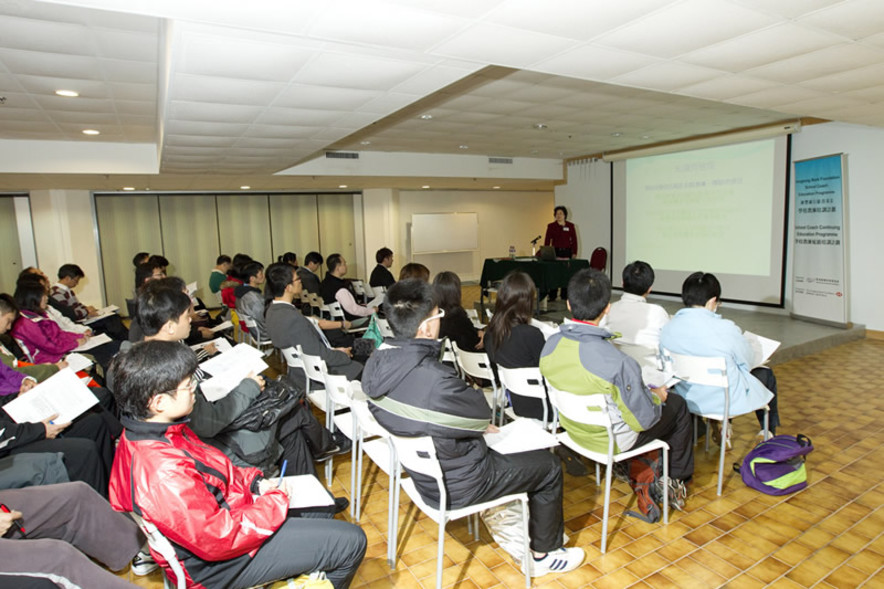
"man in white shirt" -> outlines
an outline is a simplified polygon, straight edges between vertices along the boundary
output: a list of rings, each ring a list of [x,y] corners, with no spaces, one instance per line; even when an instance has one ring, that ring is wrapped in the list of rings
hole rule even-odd
[[[648,303],[647,298],[656,276],[650,265],[642,261],[636,261],[623,268],[622,279],[624,292],[619,301],[613,304],[602,325],[610,331],[622,335],[614,342],[621,344],[640,346],[656,352],[659,346],[661,328],[670,320],[668,313],[659,305]]]
[[[332,254],[326,260],[328,272],[320,287],[320,293],[323,299],[324,303],[328,304],[337,301],[341,306],[348,321],[355,321],[363,317],[368,317],[377,312],[377,307],[367,307],[357,303],[350,283],[343,278],[348,271],[347,262],[341,254]],[[361,326],[357,321],[356,327]]]

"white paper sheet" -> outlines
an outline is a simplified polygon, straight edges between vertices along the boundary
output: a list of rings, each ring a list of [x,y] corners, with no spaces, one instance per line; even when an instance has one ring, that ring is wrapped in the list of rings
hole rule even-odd
[[[290,494],[289,508],[302,508],[324,506],[330,506],[334,504],[333,498],[328,491],[316,477],[308,474],[309,475],[295,475],[282,477],[289,490]],[[280,479],[276,478],[270,480],[276,483]]]
[[[228,339],[223,337],[220,337],[213,340],[190,346],[194,351],[198,351],[214,343],[217,352],[222,353],[226,352],[232,349],[232,347]]]
[[[119,307],[115,305],[111,305],[100,309],[98,309],[95,316],[84,318],[86,319],[81,320],[81,324],[87,325],[105,318],[111,316],[119,310]]]
[[[228,329],[233,327],[232,321],[228,320],[210,329],[214,333],[216,333],[223,330]]]
[[[231,349],[208,360],[199,367],[213,377],[200,383],[200,389],[208,401],[215,401],[224,397],[246,377],[253,372],[257,374],[267,369],[268,365],[264,361],[262,352],[246,344],[239,344]]]
[[[512,422],[500,428],[500,433],[487,433],[483,435],[487,446],[501,454],[510,454],[547,448],[557,445],[557,439],[542,427],[537,421],[525,418],[518,418]]]
[[[2,407],[16,423],[37,423],[56,414],[55,423],[65,423],[73,420],[98,402],[97,398],[70,368],[65,368],[24,394],[22,394]]]
[[[753,349],[753,364],[752,369],[764,365],[781,344],[781,342],[758,335],[751,332],[745,331],[743,335]]]
[[[73,352],[83,352],[94,348],[104,344],[112,341],[110,337],[106,334],[100,334],[98,335],[91,336],[87,342],[77,347]]]
[[[75,372],[85,370],[94,364],[92,360],[76,352],[73,352],[66,355],[65,359],[68,363],[69,368]]]
[[[193,281],[195,282],[188,283],[186,286],[187,290],[189,296],[193,296],[197,289],[198,289],[198,285],[197,281]]]

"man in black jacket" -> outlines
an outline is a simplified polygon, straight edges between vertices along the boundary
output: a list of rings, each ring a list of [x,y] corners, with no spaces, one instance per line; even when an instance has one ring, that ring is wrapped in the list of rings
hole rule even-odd
[[[487,448],[482,434],[497,430],[490,424],[491,412],[482,393],[466,385],[451,368],[439,362],[440,343],[438,337],[440,313],[431,285],[419,280],[398,281],[387,293],[383,309],[396,337],[388,342],[391,347],[376,350],[367,362],[362,379],[363,390],[370,398],[369,407],[379,423],[395,435],[414,437],[428,435],[432,437],[443,473],[451,507],[455,508],[489,500],[511,493],[527,492],[529,499],[529,535],[534,558],[530,559],[532,576],[540,576],[550,572],[566,572],[578,567],[585,557],[581,548],[563,548],[562,473],[559,459],[544,450],[503,455]],[[431,505],[438,505],[439,499],[435,483],[420,474],[410,473],[422,497]]]

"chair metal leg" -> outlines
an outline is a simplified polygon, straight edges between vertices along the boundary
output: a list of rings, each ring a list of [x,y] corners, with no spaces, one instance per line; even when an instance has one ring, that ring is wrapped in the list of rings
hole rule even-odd
[[[600,464],[597,462],[595,462],[595,476],[596,478],[597,486],[601,486],[601,479]]]
[[[529,510],[527,500],[522,500],[522,515],[523,549],[523,558],[522,567],[525,574],[525,585],[526,589],[530,589],[531,585],[531,560],[533,560],[533,555],[530,549],[529,534]]]
[[[442,589],[442,567],[444,555],[445,528],[446,524],[446,518],[443,512],[441,514],[438,534],[437,563],[436,586],[437,589]]]
[[[395,448],[391,440],[387,439],[390,451],[390,474],[388,514],[388,564],[393,571],[396,568],[398,536],[398,516],[399,502],[400,480],[401,475]]]
[[[353,420],[353,427],[352,425],[353,437],[351,447],[351,479],[350,492],[351,496],[350,509],[351,517],[357,520],[357,514],[358,504],[356,483],[357,475],[357,451],[361,437],[356,420],[355,412],[351,411]]]
[[[727,419],[723,419],[721,427],[721,442],[719,466],[719,470],[717,490],[717,495],[721,497],[723,484],[725,457],[727,442],[727,436],[730,425]]]
[[[603,514],[603,526],[601,550],[602,555],[606,552],[607,536],[608,525],[609,507],[612,475],[612,463],[608,462],[606,466],[605,483],[604,511]]]
[[[663,513],[664,525],[668,525],[669,521],[669,500],[668,496],[669,476],[668,447],[664,446],[662,449],[663,457]]]
[[[769,428],[769,407],[765,405],[764,423],[763,438],[766,442],[772,435]]]

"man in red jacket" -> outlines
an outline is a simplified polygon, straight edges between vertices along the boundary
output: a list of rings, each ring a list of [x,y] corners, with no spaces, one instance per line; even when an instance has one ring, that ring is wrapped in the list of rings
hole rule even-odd
[[[178,342],[146,341],[118,355],[114,362],[115,392],[126,428],[115,457],[110,486],[110,502],[117,511],[135,512],[152,523],[175,545],[179,560],[184,567],[188,587],[250,587],[314,571],[324,571],[336,588],[348,587],[365,553],[366,536],[358,526],[332,519],[288,517],[289,489],[264,479],[259,469],[235,467],[222,452],[200,441],[185,423],[194,403],[196,355]],[[167,562],[157,553],[152,555],[172,579]]]

